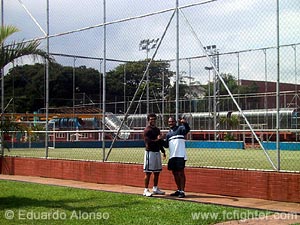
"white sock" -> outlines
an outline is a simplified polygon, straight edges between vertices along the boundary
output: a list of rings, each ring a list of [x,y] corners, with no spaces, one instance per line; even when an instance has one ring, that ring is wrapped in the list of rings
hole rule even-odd
[[[153,186],[153,190],[157,190],[157,186]]]

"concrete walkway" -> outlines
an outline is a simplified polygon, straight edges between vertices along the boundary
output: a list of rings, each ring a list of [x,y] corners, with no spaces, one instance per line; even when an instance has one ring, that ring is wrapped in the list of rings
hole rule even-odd
[[[239,221],[230,221],[222,224],[261,224],[300,224],[300,203],[296,203],[272,201],[260,199],[245,198],[226,196],[187,192],[186,194],[186,198],[182,199],[170,196],[168,195],[174,191],[172,190],[163,190],[166,191],[166,195],[162,196],[153,196],[155,197],[197,202],[207,204],[216,204],[220,205],[255,209],[259,209],[273,211],[276,213],[271,216],[258,219]],[[143,188],[139,187],[116,185],[90,183],[78,181],[38,177],[12,175],[4,175],[0,174],[0,180],[9,180],[27,182],[51,185],[97,190],[121,193],[136,194],[142,195]]]

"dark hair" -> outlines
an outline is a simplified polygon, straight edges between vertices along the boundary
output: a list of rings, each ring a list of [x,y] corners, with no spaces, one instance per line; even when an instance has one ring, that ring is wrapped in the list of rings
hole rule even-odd
[[[152,117],[157,118],[156,114],[152,113],[149,113],[147,116],[147,121],[149,121],[151,117],[152,118],[154,118]]]
[[[171,119],[176,122],[176,120],[175,116],[169,116],[169,119]]]

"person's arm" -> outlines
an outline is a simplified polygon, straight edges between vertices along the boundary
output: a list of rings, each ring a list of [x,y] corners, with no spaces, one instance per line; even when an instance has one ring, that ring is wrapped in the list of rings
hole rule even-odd
[[[167,135],[165,140],[162,140],[162,146],[166,148],[170,147],[169,146],[169,142],[168,139],[169,139],[168,135]]]
[[[181,125],[182,123],[181,129],[183,133],[183,135],[185,135],[190,131],[190,127],[186,120],[183,118],[180,120]]]
[[[163,146],[162,147],[162,142],[160,146],[160,151],[161,151],[163,155],[163,159],[167,158],[166,157],[166,152]]]

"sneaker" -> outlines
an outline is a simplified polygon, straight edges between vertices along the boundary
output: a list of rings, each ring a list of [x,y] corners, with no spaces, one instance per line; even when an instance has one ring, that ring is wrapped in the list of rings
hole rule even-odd
[[[150,189],[145,189],[143,195],[143,196],[150,197],[152,196],[152,193],[148,190]]]
[[[180,191],[179,195],[177,196],[180,198],[184,198],[185,196],[185,195],[184,191]]]
[[[179,196],[180,192],[178,189],[176,192],[175,190],[175,192],[170,194],[170,196]]]
[[[152,194],[156,194],[163,195],[166,193],[162,191],[158,188],[153,188]]]

